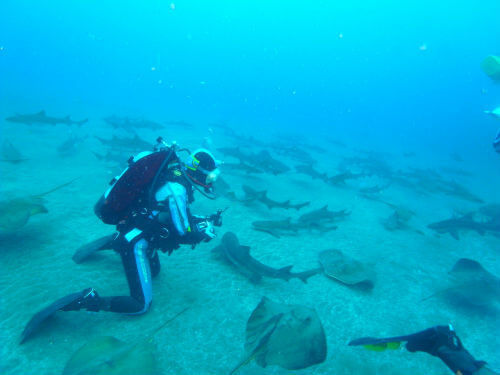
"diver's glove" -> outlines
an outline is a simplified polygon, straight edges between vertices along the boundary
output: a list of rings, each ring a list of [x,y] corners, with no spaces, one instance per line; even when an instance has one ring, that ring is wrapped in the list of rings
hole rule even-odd
[[[469,352],[465,348],[451,325],[447,326],[436,326],[417,333],[411,336],[406,345],[406,349],[411,352],[421,351],[440,358],[455,374],[472,375],[484,366],[487,362],[475,360]]]

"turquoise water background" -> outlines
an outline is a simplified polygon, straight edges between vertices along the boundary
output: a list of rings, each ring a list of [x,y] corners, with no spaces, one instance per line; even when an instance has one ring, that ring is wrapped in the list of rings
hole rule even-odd
[[[195,149],[208,136],[215,148],[237,146],[248,152],[259,152],[263,147],[241,142],[212,124],[224,124],[238,134],[255,137],[258,141],[308,145],[307,151],[317,161],[314,168],[331,176],[339,173],[344,158],[359,157],[384,161],[395,171],[411,171],[413,167],[458,183],[488,203],[500,203],[500,156],[491,146],[500,122],[482,112],[500,106],[500,85],[487,77],[479,66],[487,55],[500,55],[500,1],[369,1],[27,1],[3,0],[0,5],[0,139],[10,141],[28,160],[20,164],[0,163],[1,200],[35,195],[78,177],[72,184],[45,197],[48,214],[32,216],[27,224],[13,233],[0,233],[0,370],[2,374],[60,374],[70,356],[89,339],[108,334],[133,343],[188,305],[191,309],[155,338],[157,360],[163,374],[227,374],[243,356],[245,322],[263,295],[281,303],[305,305],[316,309],[327,333],[328,355],[326,362],[295,374],[447,374],[447,368],[433,357],[405,352],[375,353],[345,345],[349,340],[362,336],[390,336],[414,332],[436,324],[453,323],[470,352],[500,370],[499,314],[483,315],[458,309],[437,298],[420,301],[446,286],[447,273],[458,258],[474,258],[493,274],[500,276],[499,237],[471,232],[460,233],[460,240],[430,231],[427,224],[476,210],[482,205],[439,192],[428,193],[390,182],[380,199],[414,211],[409,231],[387,231],[380,222],[393,213],[388,206],[362,197],[358,190],[385,184],[383,179],[368,177],[340,187],[325,184],[293,171],[296,161],[269,151],[293,170],[280,175],[248,175],[241,171],[224,170],[222,176],[240,196],[242,183],[267,191],[273,200],[311,201],[310,208],[346,209],[352,214],[333,232],[306,231],[296,236],[277,238],[252,230],[251,221],[293,218],[304,212],[243,206],[223,197],[212,203],[197,194],[193,212],[205,214],[229,206],[217,240],[161,257],[162,271],[154,285],[154,301],[150,311],[141,317],[81,312],[60,313],[45,329],[20,347],[19,335],[31,316],[50,301],[93,285],[101,295],[120,295],[128,291],[118,255],[108,252],[78,266],[70,258],[79,246],[114,231],[96,218],[92,208],[112,177],[124,167],[128,154],[120,165],[98,161],[92,152],[106,154],[106,148],[94,137],[131,136],[106,124],[102,118],[113,115],[158,121],[184,120],[194,127],[167,126],[161,131],[136,129],[142,139],[153,143],[158,135]],[[234,231],[258,260],[275,267],[292,264],[297,272],[317,267],[319,251],[336,247],[374,268],[378,278],[372,294],[361,294],[319,275],[308,282],[269,280],[257,286],[212,257],[210,252],[225,231]],[[50,116],[90,119],[81,127],[26,125],[3,121],[8,116],[44,111]],[[253,363],[241,369],[240,375],[291,374],[278,367],[262,368]],[[74,135],[81,143],[71,156],[61,156],[56,149]],[[236,161],[214,151],[221,160]]]
[[[236,121],[244,126],[259,122],[310,133],[320,129],[381,143],[395,141],[413,147],[431,145],[436,148],[478,146],[487,141],[493,131],[480,112],[498,103],[500,93],[478,67],[482,59],[500,49],[499,2],[494,0],[478,3],[462,1],[253,1],[36,1],[3,1],[0,30],[2,72],[2,105],[11,111],[44,108],[48,111],[71,107],[84,113],[92,112],[167,115],[191,120]]]

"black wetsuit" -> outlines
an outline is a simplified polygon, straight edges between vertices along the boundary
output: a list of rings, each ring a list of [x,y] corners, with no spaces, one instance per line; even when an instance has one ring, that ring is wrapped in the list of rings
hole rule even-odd
[[[484,366],[487,362],[475,360],[473,356],[467,351],[453,329],[448,326],[436,326],[412,335],[406,345],[407,350],[411,352],[421,351],[440,358],[451,371],[456,374],[469,375],[473,375]]]
[[[189,244],[194,245],[202,241],[207,241],[213,238],[206,229],[206,225],[199,226],[200,223],[210,223],[206,217],[191,215],[188,204],[193,201],[193,186],[182,176],[175,177],[171,174],[167,174],[154,196],[154,202],[151,207],[135,209],[128,219],[120,223],[117,227],[118,232],[113,244],[113,248],[121,257],[130,292],[130,296],[122,296],[102,297],[94,293],[64,310],[72,310],[86,308],[91,311],[107,311],[130,314],[141,314],[147,311],[152,301],[152,280],[160,271],[161,267],[157,250],[170,254],[182,244]]]

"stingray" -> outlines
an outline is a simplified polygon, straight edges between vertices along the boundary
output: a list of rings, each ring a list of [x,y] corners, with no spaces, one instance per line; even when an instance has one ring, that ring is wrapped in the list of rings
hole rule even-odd
[[[128,344],[111,336],[105,336],[96,338],[89,341],[74,353],[67,363],[63,371],[63,375],[155,375],[162,373],[157,367],[156,358],[154,354],[155,348],[153,341],[153,336],[161,329],[171,322],[188,309],[186,308],[160,326],[155,332],[145,339],[133,344]]]
[[[500,302],[500,279],[482,267],[480,263],[474,260],[465,258],[461,258],[455,264],[449,273],[449,287],[439,291],[424,299],[425,300],[441,295],[450,301],[461,306],[487,311],[492,311],[494,308],[494,303]]]
[[[246,330],[245,353],[244,358],[229,374],[234,374],[243,366],[253,360],[260,366],[276,365],[288,370],[294,370],[303,369],[325,361],[327,352],[326,336],[323,327],[315,310],[299,305],[285,305],[274,302],[264,296],[252,313],[247,323]]]
[[[369,289],[373,288],[376,276],[373,268],[358,261],[343,253],[339,250],[333,249],[322,251],[319,255],[319,261],[326,276],[345,285],[353,287],[358,287],[364,289]]]
[[[20,151],[15,148],[10,141],[6,140],[4,140],[2,146],[1,153],[2,157],[0,161],[5,162],[16,164],[27,160],[20,152]]]
[[[45,206],[43,197],[48,194],[64,187],[72,183],[74,180],[63,184],[41,194],[24,197],[20,197],[9,200],[0,201],[0,233],[12,233],[26,225],[30,217],[34,215],[49,212]]]

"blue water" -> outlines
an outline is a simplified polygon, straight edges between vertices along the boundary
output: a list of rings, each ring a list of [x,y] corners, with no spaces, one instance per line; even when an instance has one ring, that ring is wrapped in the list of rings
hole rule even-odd
[[[446,180],[456,180],[489,203],[500,203],[500,156],[491,146],[500,122],[482,112],[500,106],[500,86],[485,75],[480,66],[486,55],[500,55],[500,0],[463,1],[436,0],[268,1],[166,1],[154,0],[132,1],[37,1],[3,0],[0,5],[0,119],[2,138],[11,139],[30,160],[29,168],[2,165],[2,192],[36,194],[79,176],[81,180],[60,195],[57,205],[48,209],[62,229],[56,230],[37,216],[13,239],[0,239],[9,252],[3,255],[8,268],[0,280],[10,291],[1,297],[11,306],[21,298],[24,313],[16,317],[2,307],[8,341],[6,373],[19,373],[29,366],[37,373],[54,373],[84,341],[84,337],[45,348],[43,335],[37,337],[38,342],[19,350],[16,337],[29,317],[53,295],[50,290],[65,277],[76,281],[58,295],[88,286],[86,280],[98,280],[100,285],[112,285],[114,292],[125,288],[120,264],[108,263],[113,275],[111,283],[97,265],[75,270],[70,258],[76,245],[108,233],[92,214],[92,206],[115,171],[97,162],[91,152],[103,147],[91,136],[111,137],[114,131],[101,120],[112,114],[159,121],[183,120],[196,125],[193,129],[166,129],[161,135],[170,140],[179,138],[199,143],[213,123],[225,123],[238,133],[269,141],[275,134],[299,135],[328,151],[313,152],[319,170],[333,176],[342,157],[357,156],[362,151],[387,152],[387,160],[396,170],[414,167],[436,169],[445,165],[473,173],[473,177],[446,176]],[[298,238],[270,240],[251,230],[248,223],[274,215],[276,211],[229,210],[225,228],[238,232],[268,261],[290,256],[285,249],[306,249],[291,256],[300,269],[316,266],[316,250],[336,246],[374,263],[384,259],[377,271],[385,275],[403,271],[404,295],[391,282],[383,282],[371,300],[318,284],[297,286],[297,301],[288,298],[287,284],[272,284],[263,290],[237,279],[197,266],[198,257],[176,258],[155,290],[162,301],[151,314],[160,314],[162,306],[174,307],[166,315],[173,316],[178,305],[199,300],[200,311],[192,309],[193,335],[184,333],[182,325],[170,328],[180,336],[189,337],[186,350],[179,342],[177,363],[164,352],[161,362],[171,364],[170,373],[224,373],[238,361],[244,323],[261,294],[317,307],[328,331],[328,341],[335,348],[317,373],[357,373],[357,356],[342,344],[355,335],[398,334],[409,326],[415,330],[450,320],[459,321],[478,355],[483,348],[491,361],[499,353],[486,342],[499,329],[498,318],[480,321],[443,305],[415,305],[415,301],[434,292],[435,276],[448,270],[456,259],[466,256],[480,260],[493,274],[500,275],[497,237],[472,234],[458,241],[446,235],[436,239],[425,225],[479,206],[442,195],[429,197],[395,186],[386,200],[403,202],[418,214],[413,225],[427,235],[391,234],[380,227],[379,218],[389,216],[387,208],[361,199],[354,190],[332,188],[291,173],[259,180],[246,176],[233,178],[234,186],[250,182],[269,190],[271,197],[311,202],[312,209],[325,205],[354,212],[339,236],[323,237],[308,233],[302,243]],[[51,116],[90,120],[75,132],[83,137],[86,149],[72,159],[60,159],[53,150],[70,134],[65,126],[49,127],[12,124],[2,119],[17,113],[34,113],[43,109]],[[110,318],[112,334],[119,335],[124,325],[128,342],[143,332],[132,321],[114,320],[108,315],[85,322],[80,332],[105,333]],[[417,364],[413,356],[399,360],[392,374],[432,370],[446,371],[442,364],[427,359]],[[40,255],[54,260],[45,272],[46,258],[38,257],[21,262],[15,252],[22,238]],[[223,308],[207,313],[205,298],[214,305],[232,301],[236,320]],[[365,367],[359,373],[372,373],[382,365],[369,354],[364,354]],[[228,320],[231,330],[226,341],[217,337],[218,322]],[[214,132],[214,143],[220,147],[233,146],[235,141]],[[30,285],[15,271],[22,266],[36,280]],[[241,375],[267,373],[255,365]],[[158,134],[147,130],[140,136],[151,142]],[[202,337],[207,347],[197,348],[196,333]],[[380,183],[369,180],[356,185],[356,189]],[[339,150],[330,140],[342,141],[348,148]],[[195,321],[206,312],[210,323]],[[366,316],[361,306],[365,306],[377,316]],[[70,337],[73,333],[68,328],[57,336]],[[388,314],[398,321],[386,326]],[[191,287],[182,293],[186,276]],[[162,344],[176,346],[168,336]],[[191,349],[209,357],[189,355]],[[143,320],[140,327],[157,326]],[[274,369],[268,373],[285,374],[284,370]],[[402,157],[406,153],[414,153],[414,159]],[[279,219],[291,214],[278,211]],[[74,240],[74,228],[82,228]],[[37,276],[47,276],[42,285]],[[331,317],[336,308],[340,318]]]
[[[482,1],[480,5],[471,2],[397,1],[286,1],[172,1],[100,1],[68,2],[64,1],[26,2],[3,1],[0,30],[2,82],[2,104],[9,111],[24,111],[27,106],[52,110],[73,107],[83,112],[94,111],[166,115],[183,118],[221,120],[237,123],[264,123],[287,128],[308,128],[373,137],[379,142],[388,142],[388,132],[399,141],[412,137],[416,143],[447,143],[444,139],[459,143],[465,137],[476,145],[490,137],[493,131],[480,111],[499,102],[500,92],[478,67],[485,56],[500,52],[499,2],[494,0]]]

